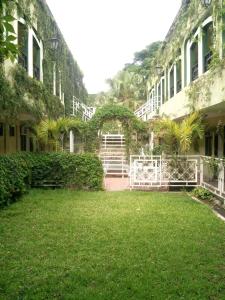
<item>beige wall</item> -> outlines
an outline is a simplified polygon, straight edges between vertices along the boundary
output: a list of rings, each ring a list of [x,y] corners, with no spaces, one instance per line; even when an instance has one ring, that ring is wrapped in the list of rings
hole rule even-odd
[[[221,113],[222,109],[225,113],[225,69],[222,72],[215,75],[214,80],[210,88],[210,95],[209,99],[205,96],[204,91],[205,89],[199,90],[200,95],[198,100],[195,104],[195,110],[210,111],[212,108],[215,113]],[[189,87],[187,87],[170,99],[160,107],[159,112],[160,115],[166,115],[173,119],[181,118],[185,116],[190,113],[190,108],[191,100],[189,100],[187,93]],[[203,76],[207,76],[208,72],[195,81],[202,80]],[[218,104],[221,104],[219,108],[217,109]],[[207,80],[206,85],[207,87]]]

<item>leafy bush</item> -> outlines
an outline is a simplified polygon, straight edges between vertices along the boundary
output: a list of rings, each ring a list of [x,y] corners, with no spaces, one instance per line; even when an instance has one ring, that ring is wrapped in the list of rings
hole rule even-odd
[[[203,200],[211,200],[213,196],[213,194],[211,192],[204,188],[200,187],[196,188],[195,188],[192,193],[194,197],[195,195],[195,197],[200,199]]]
[[[0,207],[7,205],[17,199],[17,197],[24,193],[30,185],[30,177],[31,171],[25,161],[19,157],[12,155],[6,156],[0,156]]]
[[[50,153],[40,154],[18,153],[19,154],[4,155],[0,157],[0,206],[4,206],[14,201],[30,187],[56,186],[63,187],[71,187],[79,189],[92,190],[98,190],[102,189],[103,174],[103,170],[101,162],[98,157],[92,154],[82,154],[76,155],[65,153]]]

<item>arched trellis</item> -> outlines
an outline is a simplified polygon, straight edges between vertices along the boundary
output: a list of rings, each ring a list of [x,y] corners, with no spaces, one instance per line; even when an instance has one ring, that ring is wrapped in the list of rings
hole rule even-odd
[[[125,136],[125,141],[128,155],[131,150],[137,146],[138,141],[142,140],[148,133],[148,129],[146,123],[138,119],[131,110],[124,106],[118,105],[113,105],[109,104],[111,105],[106,105],[98,109],[92,119],[88,122],[88,126],[86,134],[86,146],[88,151],[93,151],[98,148],[99,144],[98,133],[102,128],[104,123],[108,121],[117,120],[121,122]]]

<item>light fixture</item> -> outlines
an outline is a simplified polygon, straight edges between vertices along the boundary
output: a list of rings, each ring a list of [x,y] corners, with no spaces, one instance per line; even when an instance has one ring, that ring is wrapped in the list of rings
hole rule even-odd
[[[201,0],[202,5],[207,8],[208,7],[211,5],[212,0]]]
[[[161,75],[163,71],[163,67],[158,65],[155,67],[157,74],[157,75]]]
[[[56,36],[50,39],[49,38],[49,42],[51,43],[51,49],[53,50],[57,50],[59,44],[59,40]]]

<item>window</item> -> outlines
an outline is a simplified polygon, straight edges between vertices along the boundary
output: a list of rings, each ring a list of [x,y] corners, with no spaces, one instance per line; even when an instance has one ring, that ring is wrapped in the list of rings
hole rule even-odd
[[[15,126],[11,126],[10,124],[9,129],[9,135],[10,137],[14,137],[15,135]]]
[[[197,42],[193,42],[193,44],[192,44],[190,53],[191,55],[191,69],[190,67],[191,73],[191,81],[193,81],[198,78],[198,44]]]
[[[219,140],[217,139],[219,139],[218,134],[215,134],[214,137],[214,156],[217,157],[218,157],[218,144]]]
[[[33,77],[37,79],[38,80],[40,80],[40,48],[35,38],[33,36]]]
[[[163,77],[162,81],[161,85],[162,83],[162,94],[161,96],[162,100],[161,98],[162,105],[165,101],[165,80]]]
[[[0,137],[4,136],[4,127],[3,123],[0,123]]]
[[[31,136],[29,140],[30,148],[30,152],[34,152],[34,146],[33,139]]]
[[[224,125],[223,132],[223,156],[225,156],[225,127]]]
[[[212,134],[210,132],[206,132],[205,135],[205,155],[208,156],[212,156]]]
[[[173,69],[171,69],[169,78],[170,82],[170,97],[171,99],[174,95],[174,67],[171,68]]]
[[[23,126],[21,126],[20,129],[20,137],[21,151],[27,151],[27,140],[28,132],[27,127]]]
[[[177,93],[179,93],[181,91],[182,87],[182,80],[181,65],[181,59],[179,59],[176,65],[176,81],[177,79],[176,85]]]
[[[157,99],[158,97],[156,107],[158,109],[161,105],[161,83],[159,83],[157,89]]]
[[[213,24],[214,23],[210,22],[203,28],[203,58],[204,72],[205,72],[209,69],[211,61],[212,61],[212,57],[213,39]]]
[[[26,25],[20,22],[18,22],[18,45],[19,49],[18,62],[22,67],[26,69],[27,72],[28,70],[28,31]]]

